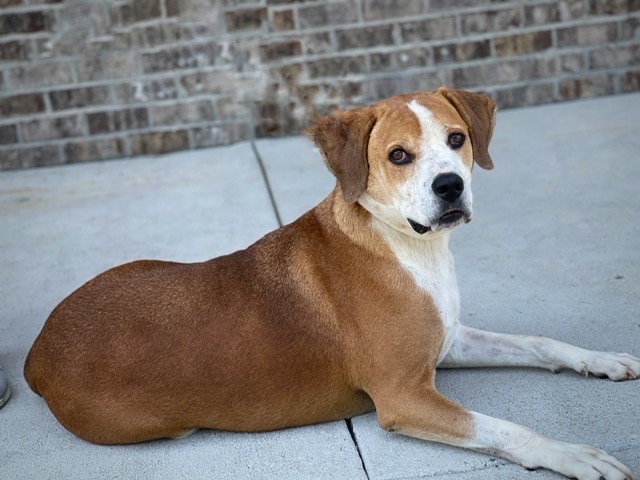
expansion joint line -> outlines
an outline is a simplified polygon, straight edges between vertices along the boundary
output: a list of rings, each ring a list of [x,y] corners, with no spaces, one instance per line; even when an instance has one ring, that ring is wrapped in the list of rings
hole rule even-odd
[[[251,147],[257,161],[267,189],[272,208],[279,226],[284,225],[278,211],[275,199],[262,157],[260,155],[254,141],[251,141]],[[362,454],[354,432],[352,421],[351,419],[346,419],[346,424],[356,450],[361,462],[362,468],[367,479],[370,478],[366,468]]]
[[[355,446],[356,450],[361,462],[363,470],[367,478],[370,479],[364,460],[362,454],[360,447],[356,438],[353,426],[352,420],[353,419],[349,418],[345,420],[352,440]]]
[[[283,227],[283,223],[278,210],[272,188],[262,159],[255,144],[255,141],[251,140],[251,147],[253,152],[255,156],[263,178],[266,186],[271,205],[277,221],[279,227]]]

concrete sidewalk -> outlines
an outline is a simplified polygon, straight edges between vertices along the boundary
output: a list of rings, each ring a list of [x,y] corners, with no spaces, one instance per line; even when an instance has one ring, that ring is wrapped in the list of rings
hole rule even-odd
[[[30,391],[21,376],[25,355],[53,307],[76,287],[111,266],[142,257],[190,262],[204,260],[248,245],[282,222],[288,223],[322,199],[335,184],[308,140],[292,137],[156,157],[0,173],[0,361],[10,378],[15,395],[0,413],[0,479],[353,479],[392,480],[436,477],[440,479],[549,479],[561,477],[546,471],[530,472],[504,461],[481,454],[386,433],[377,426],[374,413],[351,420],[261,434],[201,431],[186,439],[151,442],[142,445],[105,447],[89,444],[71,435],[57,423],[42,400]],[[462,299],[462,323],[503,332],[544,334],[591,349],[640,352],[640,93],[500,113],[491,150],[496,168],[490,172],[474,170],[474,220],[451,235]],[[437,383],[442,393],[472,409],[527,425],[543,434],[566,441],[591,444],[609,451],[640,475],[640,381],[619,384],[566,372],[556,375],[531,369],[440,370]]]

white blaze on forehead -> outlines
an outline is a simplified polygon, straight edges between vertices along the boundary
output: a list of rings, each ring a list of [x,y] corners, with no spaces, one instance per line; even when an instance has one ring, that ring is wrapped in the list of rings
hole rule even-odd
[[[466,183],[470,182],[470,171],[464,165],[460,156],[459,151],[451,149],[447,143],[448,134],[447,127],[437,119],[430,109],[419,103],[415,99],[408,104],[408,108],[415,114],[420,126],[421,131],[420,146],[420,158],[423,162],[425,173],[432,178],[441,173],[455,173],[459,175],[464,179]],[[423,161],[428,159],[428,165]]]
[[[426,107],[420,104],[414,99],[412,102],[408,104],[408,108],[415,114],[419,122],[421,128],[422,134],[421,142],[424,144],[429,137],[434,138],[444,135],[444,126],[438,122],[432,112]]]

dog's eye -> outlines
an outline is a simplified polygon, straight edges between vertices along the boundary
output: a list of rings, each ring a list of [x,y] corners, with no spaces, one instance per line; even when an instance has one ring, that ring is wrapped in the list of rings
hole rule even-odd
[[[461,147],[464,144],[465,140],[465,135],[461,133],[458,132],[450,134],[448,140],[449,145],[452,149],[456,149]]]
[[[411,159],[408,153],[402,149],[397,148],[390,152],[389,156],[389,160],[393,163],[399,165],[409,163]]]

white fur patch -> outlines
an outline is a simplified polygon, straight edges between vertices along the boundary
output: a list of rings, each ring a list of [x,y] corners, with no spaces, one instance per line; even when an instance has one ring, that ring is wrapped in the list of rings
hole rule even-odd
[[[414,100],[407,106],[416,116],[419,122],[422,134],[420,141],[422,154],[420,163],[427,171],[428,176],[432,179],[442,173],[455,173],[462,177],[466,186],[470,185],[471,179],[471,173],[469,169],[465,167],[461,159],[458,151],[451,149],[447,143],[448,137],[447,127],[438,121],[430,110]]]

